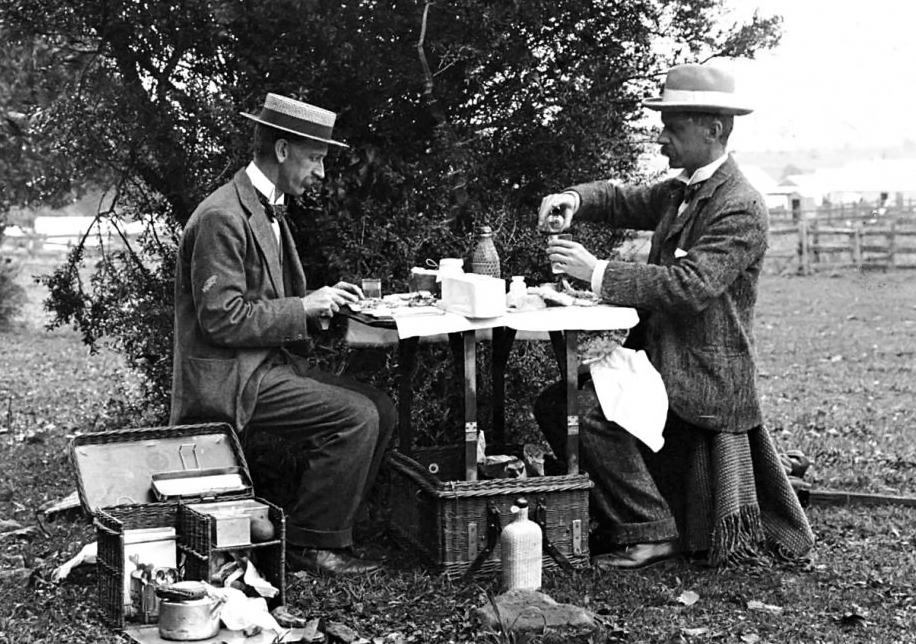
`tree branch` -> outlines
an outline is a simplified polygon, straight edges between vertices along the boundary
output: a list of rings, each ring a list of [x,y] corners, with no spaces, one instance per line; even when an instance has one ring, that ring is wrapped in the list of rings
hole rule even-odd
[[[424,84],[424,97],[431,114],[436,123],[436,127],[451,159],[454,170],[450,175],[452,182],[452,191],[455,201],[447,223],[457,231],[469,229],[472,222],[468,209],[470,198],[467,190],[466,155],[460,150],[460,145],[443,109],[434,92],[434,78],[428,63],[425,51],[425,42],[427,30],[429,9],[434,3],[428,0],[424,6],[421,22],[420,34],[417,44],[418,55],[423,72]]]

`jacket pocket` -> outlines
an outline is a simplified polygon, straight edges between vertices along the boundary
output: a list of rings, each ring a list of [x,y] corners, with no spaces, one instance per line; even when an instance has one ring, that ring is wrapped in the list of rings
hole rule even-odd
[[[188,358],[183,366],[183,389],[182,396],[185,401],[184,417],[210,421],[224,421],[235,424],[236,399],[238,388],[238,367],[236,359],[218,359]]]

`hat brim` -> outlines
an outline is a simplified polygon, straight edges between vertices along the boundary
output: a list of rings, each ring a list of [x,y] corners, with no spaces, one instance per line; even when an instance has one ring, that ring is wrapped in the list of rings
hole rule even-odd
[[[641,100],[643,107],[657,111],[671,111],[694,112],[712,113],[728,115],[746,115],[752,113],[754,109],[736,105],[708,104],[689,102],[665,101],[660,97]]]
[[[268,122],[248,113],[240,112],[242,116],[263,125],[279,130],[293,134],[299,137],[306,138],[345,148],[349,148],[350,146],[344,143],[329,139],[318,137],[291,129],[287,128]]]

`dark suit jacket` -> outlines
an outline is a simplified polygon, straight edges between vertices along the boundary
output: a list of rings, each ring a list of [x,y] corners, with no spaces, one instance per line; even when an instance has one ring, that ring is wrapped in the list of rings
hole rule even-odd
[[[254,407],[259,378],[266,369],[266,361],[278,347],[304,339],[307,335],[307,318],[300,299],[306,292],[305,276],[288,228],[285,223],[280,227],[284,262],[290,293],[285,288],[276,239],[269,220],[258,200],[256,192],[244,169],[203,201],[192,215],[183,232],[178,251],[175,286],[175,327],[171,424],[200,421],[227,421],[240,430],[246,426]]]
[[[687,422],[715,431],[742,432],[763,424],[756,385],[755,345],[752,327],[758,278],[767,244],[767,211],[762,197],[743,176],[731,157],[703,184],[682,215],[677,214],[682,190],[675,179],[638,187],[616,186],[606,181],[571,187],[582,199],[576,218],[604,222],[616,228],[654,230],[648,264],[610,261],[600,290],[603,299],[613,304],[636,307],[645,318],[645,350],[665,383],[671,410]]]

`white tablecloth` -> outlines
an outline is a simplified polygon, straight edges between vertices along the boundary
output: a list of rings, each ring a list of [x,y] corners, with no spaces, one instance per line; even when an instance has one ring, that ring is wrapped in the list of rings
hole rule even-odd
[[[638,321],[637,312],[631,308],[601,305],[588,307],[553,307],[536,311],[512,312],[499,317],[491,318],[470,319],[457,314],[445,312],[440,315],[431,315],[395,317],[395,321],[399,338],[421,337],[474,330],[506,327],[521,331],[538,332],[572,330],[588,331],[626,329],[633,327]]]

